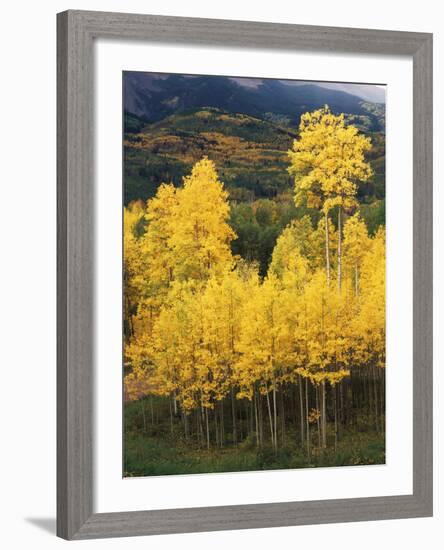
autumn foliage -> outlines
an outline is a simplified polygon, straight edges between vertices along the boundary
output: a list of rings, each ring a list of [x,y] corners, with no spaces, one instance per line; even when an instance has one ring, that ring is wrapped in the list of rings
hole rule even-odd
[[[288,437],[295,437],[308,456],[338,442],[343,426],[356,422],[358,406],[366,408],[376,431],[384,431],[385,303],[385,233],[382,227],[372,236],[359,214],[358,185],[372,175],[364,154],[371,149],[371,141],[326,108],[302,116],[298,136],[290,152],[290,173],[294,180],[294,201],[320,211],[317,227],[308,215],[292,221],[279,235],[265,276],[260,275],[257,264],[232,254],[232,245],[237,237],[230,225],[230,199],[212,161],[205,157],[197,163],[179,188],[167,183],[159,186],[156,196],[144,203],[133,202],[124,210],[124,253],[125,393],[127,400],[138,400],[154,394],[169,401],[171,426],[181,424],[185,437],[204,447],[238,445],[244,438],[253,437],[256,447],[280,448]]]

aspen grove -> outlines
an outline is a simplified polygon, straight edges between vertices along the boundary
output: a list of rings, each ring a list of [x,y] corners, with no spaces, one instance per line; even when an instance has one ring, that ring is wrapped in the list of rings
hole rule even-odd
[[[358,187],[373,175],[366,156],[372,147],[371,140],[326,107],[302,116],[298,134],[288,155],[295,203],[317,211],[317,225],[308,214],[291,221],[278,236],[265,276],[259,272],[257,263],[232,253],[232,243],[238,237],[230,225],[230,197],[219,177],[214,163],[206,157],[196,163],[180,187],[162,183],[152,199],[132,202],[124,210],[124,385],[126,402],[138,402],[144,427],[162,422],[183,444],[198,449],[239,448],[247,442],[255,449],[271,448],[275,454],[291,442],[305,456],[307,465],[327,450],[336,450],[346,430],[357,428],[364,417],[367,427],[383,437],[385,430],[385,229],[381,226],[370,235],[362,216],[357,198]],[[152,408],[163,402],[160,413]]]

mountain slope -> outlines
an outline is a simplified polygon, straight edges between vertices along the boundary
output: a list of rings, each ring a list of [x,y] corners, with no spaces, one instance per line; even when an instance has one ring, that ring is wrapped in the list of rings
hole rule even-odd
[[[192,166],[205,155],[215,162],[220,176],[234,201],[252,201],[258,198],[273,198],[279,195],[291,197],[292,179],[288,173],[288,152],[297,134],[296,130],[273,120],[265,120],[244,114],[234,113],[211,107],[192,109],[168,116],[160,121],[148,123],[134,115],[125,114],[124,157],[124,203],[140,199],[145,200],[154,195],[159,185],[164,182],[180,185],[184,175],[190,173]],[[383,198],[384,192],[384,134],[371,134],[373,149],[369,159],[373,165],[375,174],[370,182],[362,186],[360,196]]]
[[[145,123],[133,115],[126,115],[125,122],[126,132],[124,142],[125,168],[125,203],[137,199],[145,199],[153,195],[161,182],[172,182],[179,186],[183,176],[190,172],[192,165],[206,155],[215,162],[221,178],[229,190],[232,200],[251,200],[256,197],[272,197],[288,189],[290,185],[290,177],[287,171],[287,152],[296,136],[295,131],[248,115],[232,113],[219,109],[208,107],[204,109],[190,110],[167,117],[161,121],[150,124]],[[129,127],[137,131],[128,131]]]
[[[271,113],[287,119],[289,125],[298,125],[301,114],[328,104],[334,113],[341,112],[368,117],[372,131],[382,130],[381,116],[376,109],[369,111],[362,97],[339,89],[326,87],[315,83],[307,83],[299,82],[295,85],[290,85],[288,81],[265,79],[245,79],[215,76],[161,75],[156,73],[124,72],[124,107],[126,112],[135,115],[148,122],[156,122],[170,115],[192,109],[199,109],[205,107],[215,107],[235,113],[242,113],[263,119]]]

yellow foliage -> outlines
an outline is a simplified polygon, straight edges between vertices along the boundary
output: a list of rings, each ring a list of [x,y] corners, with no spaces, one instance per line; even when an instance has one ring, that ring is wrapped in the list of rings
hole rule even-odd
[[[373,364],[379,367],[385,367],[385,230],[380,229],[370,242],[368,250],[362,259],[360,283],[359,308],[350,328],[355,336],[354,357],[357,364]]]
[[[228,193],[224,190],[223,185],[218,179],[214,164],[210,159],[205,158],[193,167],[191,175],[184,178],[183,188],[177,191],[178,201],[172,212],[172,226],[168,234],[168,241],[175,259],[174,274],[180,280],[206,280],[213,272],[221,274],[226,268],[231,267],[233,262],[230,246],[231,241],[237,237],[227,222],[229,215]]]
[[[327,214],[334,206],[340,206],[347,210],[356,205],[355,197],[357,190],[356,181],[367,181],[372,174],[371,168],[365,160],[364,153],[371,149],[371,143],[369,138],[359,134],[357,128],[351,125],[346,126],[343,114],[334,115],[327,106],[316,111],[302,115],[299,130],[299,139],[294,140],[293,149],[288,152],[291,163],[288,171],[295,177],[296,193],[295,198],[297,205],[306,200],[308,206],[321,209]]]
[[[336,385],[354,369],[364,365],[385,366],[385,235],[382,229],[372,238],[358,213],[347,218],[343,228],[343,271],[340,291],[326,279],[324,242],[328,223],[328,240],[331,244],[342,237],[341,226],[336,230],[326,215],[314,229],[308,216],[291,222],[277,239],[267,276],[261,281],[256,266],[234,257],[231,252],[231,242],[237,237],[228,223],[230,211],[227,192],[219,179],[213,162],[204,157],[184,179],[182,188],[163,183],[148,204],[134,203],[124,210],[125,321],[128,326],[125,348],[125,386],[127,399],[137,399],[149,393],[173,397],[185,413],[198,409],[212,409],[232,391],[239,399],[271,394],[302,377],[316,385]],[[356,180],[367,180],[371,173],[364,159],[371,142],[326,108],[302,116],[299,136],[290,154],[296,185],[296,202],[303,200],[327,213],[334,205],[346,209],[355,204]],[[339,252],[330,251],[330,270],[339,264]],[[317,421],[319,411],[311,410],[308,422]]]

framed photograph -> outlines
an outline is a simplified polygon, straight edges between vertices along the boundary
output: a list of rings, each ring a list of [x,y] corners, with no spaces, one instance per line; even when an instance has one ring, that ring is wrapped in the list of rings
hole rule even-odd
[[[58,536],[79,539],[432,516],[432,34],[78,11],[58,14]]]

